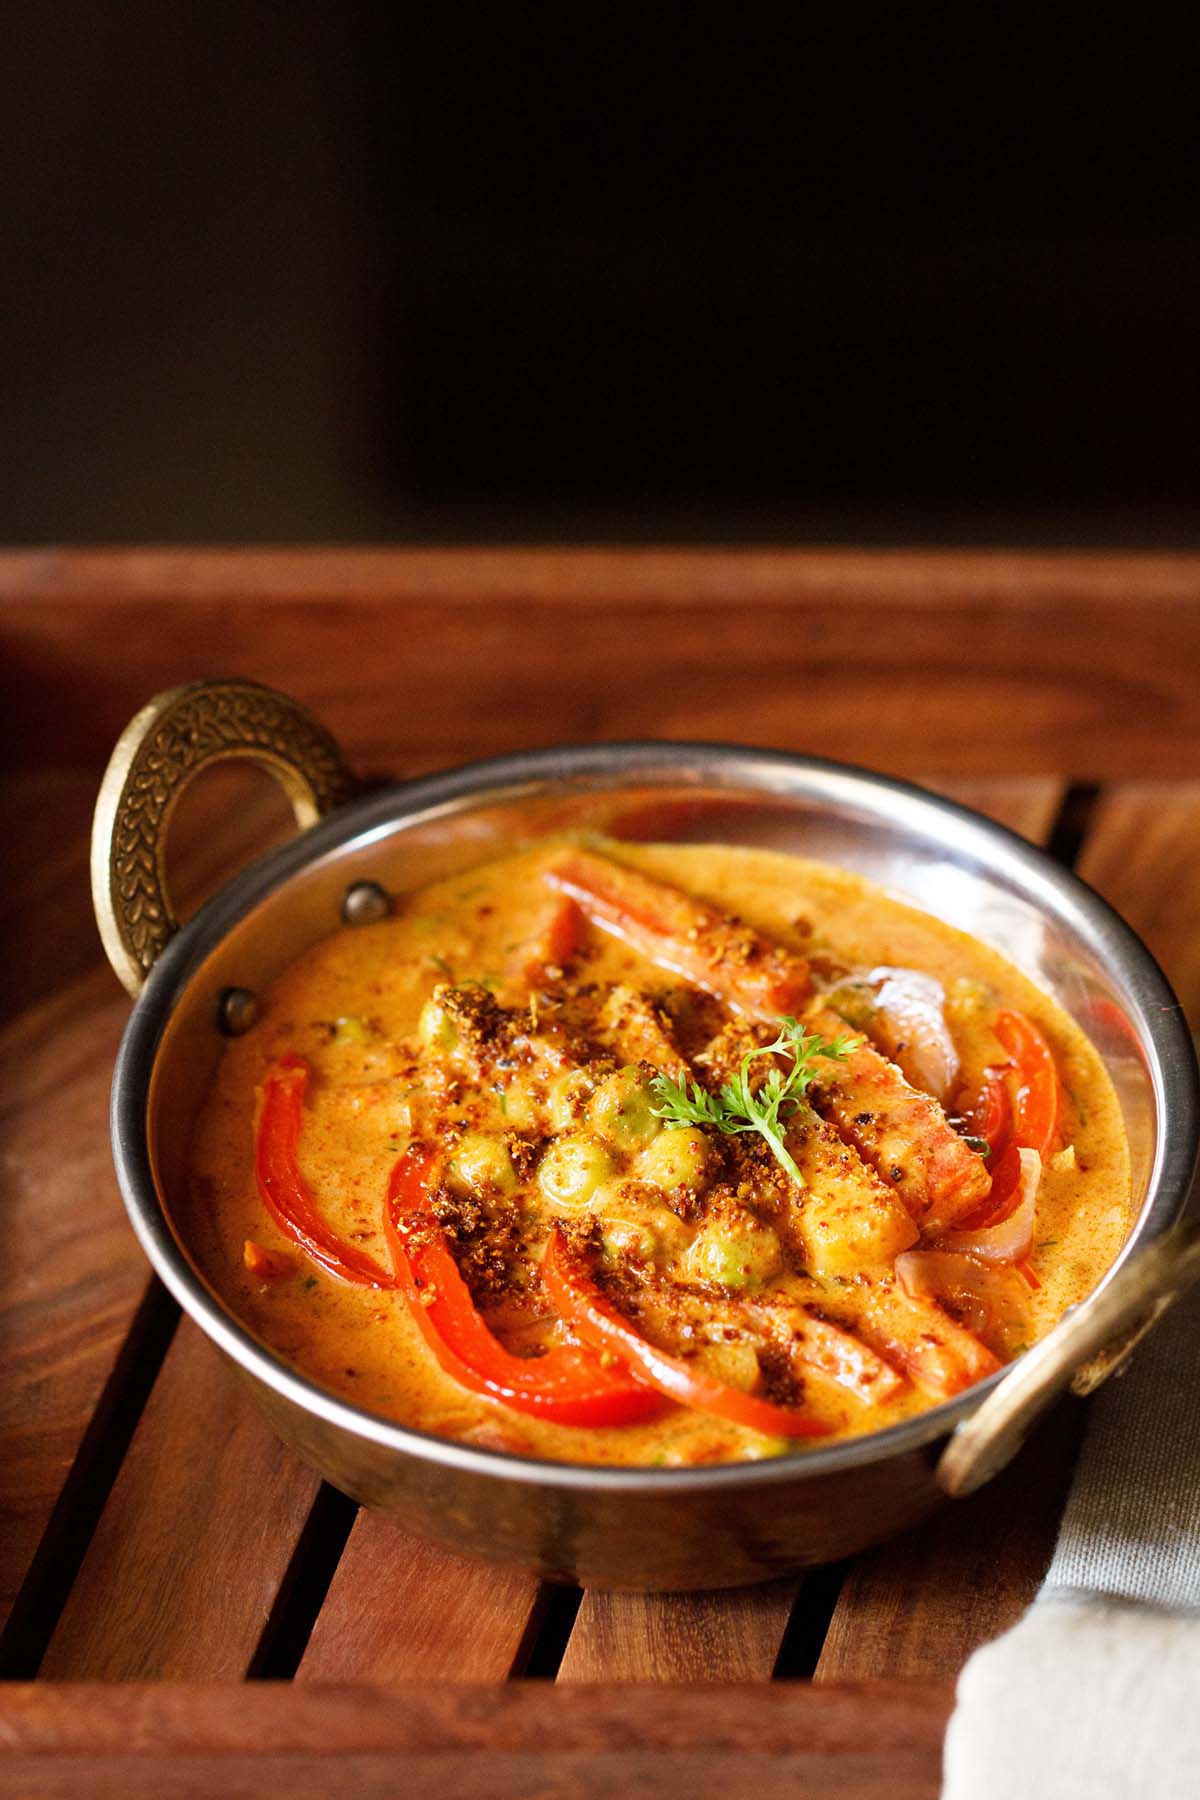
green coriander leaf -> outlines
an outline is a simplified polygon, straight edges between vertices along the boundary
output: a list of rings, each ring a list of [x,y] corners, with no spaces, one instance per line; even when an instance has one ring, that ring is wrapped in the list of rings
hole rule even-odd
[[[727,1129],[720,1097],[710,1094],[695,1081],[679,1083],[664,1075],[657,1075],[652,1082],[652,1091],[662,1104],[651,1109],[656,1116],[677,1127],[699,1124]]]
[[[775,1021],[780,1028],[773,1042],[745,1053],[737,1073],[723,1084],[715,1096],[693,1081],[677,1082],[660,1073],[650,1085],[659,1104],[651,1110],[671,1127],[695,1125],[712,1127],[730,1136],[753,1131],[766,1141],[777,1161],[793,1181],[802,1186],[804,1181],[784,1142],[788,1120],[802,1104],[806,1091],[819,1076],[818,1061],[841,1061],[862,1040],[852,1033],[841,1034],[832,1042],[808,1031],[793,1017],[781,1016]],[[756,1086],[752,1078],[760,1058],[790,1055],[792,1067],[786,1072],[773,1062]]]

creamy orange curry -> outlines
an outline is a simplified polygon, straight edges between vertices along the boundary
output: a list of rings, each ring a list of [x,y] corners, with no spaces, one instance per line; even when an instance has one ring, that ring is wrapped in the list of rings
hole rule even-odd
[[[190,1236],[212,1285],[258,1338],[320,1384],[376,1413],[443,1436],[554,1460],[673,1465],[764,1457],[879,1428],[954,1395],[1018,1355],[1100,1280],[1130,1228],[1130,1166],[1117,1101],[1097,1053],[1064,1012],[993,950],[838,868],[762,851],[558,839],[407,894],[386,920],[337,932],[291,965],[264,996],[259,1023],[227,1047],[192,1150]]]

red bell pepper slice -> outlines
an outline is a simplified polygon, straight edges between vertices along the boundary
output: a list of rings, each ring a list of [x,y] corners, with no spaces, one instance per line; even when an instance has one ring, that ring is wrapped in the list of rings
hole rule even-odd
[[[538,1358],[515,1357],[494,1336],[479,1313],[432,1210],[430,1184],[436,1154],[422,1145],[412,1145],[397,1162],[390,1176],[384,1215],[384,1232],[394,1264],[398,1284],[427,1343],[442,1368],[462,1386],[512,1408],[560,1424],[576,1426],[616,1426],[646,1420],[663,1410],[659,1395],[614,1359],[609,1368],[588,1350],[572,1343],[561,1344]]]
[[[1018,1146],[1037,1150],[1044,1160],[1054,1148],[1057,1138],[1061,1102],[1058,1078],[1052,1052],[1043,1034],[1024,1013],[1009,1010],[998,1013],[993,1029],[1016,1067],[1019,1081],[1013,1104],[1013,1135]]]
[[[1014,1098],[1000,1068],[985,1071],[984,1085],[972,1116],[972,1133],[987,1140],[991,1155],[992,1187],[986,1203],[967,1224],[967,1229],[989,1229],[1004,1222],[1020,1202],[1021,1190],[1019,1149],[1033,1149],[1044,1159],[1057,1142],[1061,1095],[1054,1057],[1042,1032],[1024,1013],[1006,1009],[997,1015],[993,1028],[1016,1070],[1018,1084]],[[1015,1265],[1030,1287],[1042,1286],[1027,1257]]]
[[[998,1153],[994,1150],[990,1161],[992,1172],[992,1184],[987,1200],[959,1225],[958,1230],[975,1231],[989,1229],[1004,1222],[1016,1208],[1020,1198],[1020,1163],[1017,1144],[1010,1136]]]
[[[367,1253],[343,1240],[321,1219],[313,1196],[298,1166],[297,1150],[310,1071],[306,1060],[291,1052],[271,1066],[264,1081],[256,1137],[255,1164],[259,1196],[280,1229],[326,1271],[350,1283],[378,1288],[394,1288],[396,1279]]]
[[[522,973],[526,985],[535,986],[549,979],[556,979],[577,954],[583,940],[584,918],[576,902],[567,895],[559,895],[553,909],[526,958]]]
[[[609,1304],[579,1260],[569,1252],[557,1225],[551,1229],[543,1263],[543,1277],[548,1295],[562,1317],[571,1323],[587,1345],[620,1356],[642,1379],[676,1402],[769,1434],[796,1437],[827,1435],[828,1427],[795,1409],[776,1405],[708,1377],[649,1343]]]
[[[989,1068],[984,1071],[983,1086],[969,1119],[970,1135],[986,1142],[993,1159],[1003,1149],[1011,1136],[1013,1120],[1012,1100],[1003,1069]]]
[[[1057,1140],[1060,1105],[1060,1090],[1052,1052],[1042,1033],[1025,1014],[1010,1009],[998,1013],[992,1028],[1009,1055],[1019,1083],[1013,1097],[1004,1067],[985,1070],[984,1083],[971,1117],[971,1133],[988,1141],[992,1186],[986,1201],[963,1225],[964,1229],[988,1229],[1003,1222],[1014,1210],[1020,1199],[1020,1167],[1017,1149],[1035,1149],[1044,1160]]]

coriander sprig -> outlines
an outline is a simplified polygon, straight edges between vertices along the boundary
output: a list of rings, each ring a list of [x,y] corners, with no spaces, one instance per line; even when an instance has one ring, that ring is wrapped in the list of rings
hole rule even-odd
[[[805,1029],[794,1016],[780,1016],[778,1036],[770,1043],[745,1053],[736,1075],[724,1083],[715,1095],[694,1080],[678,1082],[663,1074],[655,1076],[650,1086],[659,1104],[651,1110],[671,1127],[694,1125],[713,1127],[728,1135],[755,1132],[762,1136],[789,1177],[801,1186],[804,1179],[784,1144],[787,1121],[799,1107],[808,1088],[818,1078],[817,1060],[841,1061],[863,1040],[853,1033],[841,1034],[831,1041]],[[793,1066],[786,1073],[774,1064],[756,1088],[751,1085],[751,1069],[758,1058],[790,1054]]]

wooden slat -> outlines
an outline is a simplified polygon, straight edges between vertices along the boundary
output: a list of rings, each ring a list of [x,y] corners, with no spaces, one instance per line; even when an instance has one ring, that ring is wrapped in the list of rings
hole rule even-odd
[[[0,988],[0,1000],[5,1018],[14,1019],[33,1004],[97,968],[100,948],[88,904],[86,846],[97,784],[94,777],[72,769],[30,769],[0,778],[0,831],[4,848],[4,878],[0,885],[0,941],[8,948]],[[100,990],[113,1000],[118,990],[111,984]]]
[[[41,1674],[52,1679],[236,1679],[245,1674],[319,1485],[317,1477],[284,1448],[253,1405],[233,1368],[213,1351],[196,1327],[184,1320],[163,1365],[43,1662]]]
[[[278,606],[297,601],[392,603],[416,598],[485,608],[515,600],[548,600],[578,605],[591,600],[636,607],[671,594],[708,606],[740,601],[844,602],[863,594],[884,606],[917,604],[955,613],[969,600],[1001,607],[1018,595],[1039,609],[1083,602],[1121,611],[1138,597],[1162,606],[1190,606],[1200,594],[1200,555],[989,549],[702,548],[669,546],[330,547],[181,547],[12,549],[0,552],[0,601],[17,606],[208,600]]]
[[[0,1114],[5,1166],[4,1203],[0,1211],[0,1331],[5,1347],[5,1379],[0,1385],[0,1627],[8,1619],[148,1285],[147,1265],[127,1223],[111,1167],[107,1111],[113,1060],[129,1004],[101,957],[88,886],[87,837],[97,784],[94,774],[57,770],[0,781],[0,838],[8,850],[0,909],[6,948],[2,991],[13,1020],[0,1036]],[[236,786],[242,803],[231,811],[229,783],[218,776],[199,784],[172,839],[171,875],[183,905],[278,834],[281,816],[275,792]]]
[[[699,1681],[769,1679],[776,1664],[794,1605],[805,1606],[803,1583],[780,1582],[752,1593],[651,1595],[587,1593],[564,1654],[560,1680],[598,1680],[619,1675],[630,1680]],[[926,784],[1035,838],[1048,833],[1062,798],[1063,783],[1051,778],[998,779],[984,782],[948,777],[929,778]],[[849,1599],[838,1607],[846,1621],[862,1613],[873,1619],[878,1584],[850,1576]],[[923,1562],[937,1561],[939,1541],[935,1522]],[[914,1567],[911,1548],[899,1552],[903,1582]]]
[[[922,784],[947,797],[982,813],[1039,844],[1046,841],[1054,824],[1066,791],[1066,783],[1058,777],[998,777],[986,779],[946,775],[925,778]]]
[[[1175,988],[1194,1031],[1200,1028],[1200,782],[1160,783],[1138,782],[1123,784],[1102,796],[1079,864],[1080,872],[1116,907],[1145,940]]]
[[[1005,1472],[973,1497],[948,1507],[925,1524],[857,1558],[846,1577],[813,1678],[819,1683],[871,1679],[884,1670],[890,1678],[917,1680],[955,1677],[973,1650],[1017,1622],[1037,1591],[1049,1560],[1078,1450],[1083,1417],[1077,1408],[1060,1407]]]
[[[215,652],[227,669],[269,681],[309,701],[364,766],[416,770],[527,745],[601,737],[720,736],[828,753],[902,772],[933,766],[962,772],[1069,773],[1079,778],[1200,773],[1200,559],[1184,557],[861,552],[606,550],[17,553],[0,562],[0,629],[7,647],[0,678],[0,723],[14,760],[40,766],[46,758],[45,694],[67,684],[74,705],[54,726],[55,757],[95,765],[148,693],[211,668]],[[120,642],[120,657],[95,657],[96,642]]]
[[[99,775],[88,769],[47,766],[0,777],[0,831],[4,848],[4,879],[0,887],[0,941],[8,947],[0,984],[0,1001],[5,1017],[16,1017],[30,1005],[100,966],[101,950],[90,902],[88,843]],[[175,902],[184,916],[244,862],[291,832],[290,809],[277,784],[263,771],[244,765],[211,769],[182,797],[170,825],[168,873]],[[107,993],[115,997],[119,991],[114,981],[106,982]]]
[[[215,1800],[279,1792],[303,1800],[344,1792],[372,1800],[402,1792],[413,1800],[514,1800],[686,1794],[690,1800],[726,1800],[743,1793],[770,1800],[829,1794],[843,1800],[934,1800],[940,1788],[941,1740],[952,1699],[949,1688],[888,1684],[816,1691],[802,1683],[696,1690],[618,1686],[580,1688],[531,1682],[472,1689],[434,1684],[409,1689],[375,1686],[294,1688],[267,1683],[238,1687],[15,1685],[0,1693],[0,1795],[7,1800],[72,1800],[83,1791],[96,1800]]]
[[[472,1562],[412,1538],[381,1515],[360,1511],[297,1672],[300,1681],[503,1681],[517,1666],[541,1610],[544,1590],[539,1580],[523,1571]]]
[[[634,1595],[594,1591],[585,1593],[559,1672],[560,1682],[594,1682],[610,1680],[705,1683],[768,1681],[772,1675],[800,1582],[783,1580],[751,1588],[704,1593]]]
[[[1035,1592],[1049,1561],[1082,1427],[1082,1410],[1068,1402],[1059,1408],[1016,1462],[989,1487],[923,1528],[859,1560],[845,1585],[816,1672],[818,1680],[870,1679],[877,1674],[926,1678],[954,1675],[972,1649],[1016,1621]],[[1193,1025],[1200,1019],[1200,784],[1127,784],[1102,796],[1079,860],[1080,873],[1100,889],[1147,939],[1178,989]]]
[[[5,1175],[0,1220],[0,1332],[4,1345],[4,1377],[0,1385],[0,1480],[3,1484],[3,1524],[0,1530],[0,1624],[7,1620],[146,1285],[146,1266],[124,1218],[111,1169],[107,1115],[109,1073],[127,1008],[107,974],[95,974],[31,1009],[0,1037],[0,1132],[3,1136]]]

